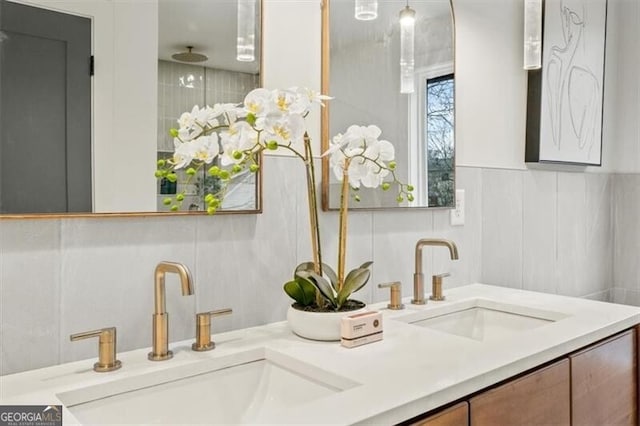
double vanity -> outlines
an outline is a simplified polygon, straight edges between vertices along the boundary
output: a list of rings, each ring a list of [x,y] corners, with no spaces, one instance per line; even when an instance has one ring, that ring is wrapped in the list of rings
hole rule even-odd
[[[123,368],[102,375],[92,371],[93,359],[0,377],[1,404],[62,404],[64,424],[218,424],[368,424],[471,425],[545,423],[585,425],[585,419],[598,423],[636,424],[638,419],[638,339],[635,326],[640,324],[640,308],[478,284],[447,290],[445,300],[418,306],[405,301],[405,309],[389,310],[386,302],[369,306],[383,312],[384,340],[350,349],[335,343],[309,341],[292,334],[286,321],[214,335],[216,350],[205,352],[191,351],[192,340],[170,344],[174,359],[164,362],[149,362],[146,349],[117,354]]]

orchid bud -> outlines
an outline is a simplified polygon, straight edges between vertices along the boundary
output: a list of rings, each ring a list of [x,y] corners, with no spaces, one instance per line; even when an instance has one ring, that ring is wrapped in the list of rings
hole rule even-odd
[[[242,159],[243,155],[243,153],[241,151],[235,150],[232,152],[232,156],[235,160],[239,160]]]
[[[195,175],[196,174],[196,170],[195,169],[191,167],[186,170],[186,174],[190,175],[191,176]]]
[[[269,141],[268,141],[266,145],[267,149],[272,150],[276,150],[278,149],[278,145],[277,141],[273,140]]]
[[[388,165],[388,168],[391,170],[395,170],[395,169],[397,165],[395,161],[391,161]]]
[[[174,212],[178,211],[179,207],[178,205],[172,205],[170,208],[170,210]]]
[[[414,198],[413,194],[408,194],[407,196],[407,200],[411,202],[415,201],[414,200]]]
[[[256,164],[251,164],[249,168],[250,172],[255,173],[259,170],[259,166]]]
[[[361,200],[360,196],[358,195],[357,194],[354,198],[354,199],[356,202],[360,202]]]
[[[230,173],[226,170],[221,170],[219,173],[219,177],[224,180],[228,180],[230,177]]]
[[[412,192],[410,191],[414,191],[414,187],[411,185],[407,185],[407,191]]]
[[[402,195],[400,194],[399,194],[396,199],[397,202],[400,203],[404,201],[404,199]]]
[[[213,207],[208,207],[207,209],[207,213],[208,215],[212,215],[215,214],[217,209]]]
[[[184,194],[177,194],[176,196],[176,200],[180,202],[182,202],[183,201],[185,197]]]
[[[241,165],[235,164],[232,168],[232,172],[235,174],[241,172],[243,169]]]
[[[173,183],[177,182],[177,175],[173,172],[172,172],[168,174],[167,173],[166,177],[169,181]]]
[[[164,177],[165,174],[166,173],[160,170],[156,170],[155,172],[155,176],[156,178],[160,178]]]
[[[174,137],[174,138],[178,137],[179,133],[178,129],[174,128],[171,128],[169,132],[170,136]]]
[[[172,199],[170,198],[164,198],[163,200],[163,204],[166,205],[170,205],[172,203]]]
[[[391,186],[390,183],[386,182],[383,182],[381,186],[381,187],[383,191],[387,191],[390,187]]]
[[[209,175],[212,176],[218,176],[220,173],[220,168],[217,166],[212,166],[208,171]]]
[[[161,159],[157,161],[157,166],[160,167],[164,167],[166,164],[166,160],[162,159]]]
[[[211,202],[214,198],[214,196],[210,193],[206,195],[204,199],[208,204],[211,203]]]
[[[256,118],[255,114],[251,113],[248,113],[246,117],[246,121],[249,125],[254,126],[255,122],[256,122]]]

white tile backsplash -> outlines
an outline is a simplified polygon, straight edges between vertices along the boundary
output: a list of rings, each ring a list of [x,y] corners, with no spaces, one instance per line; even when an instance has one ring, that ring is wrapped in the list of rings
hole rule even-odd
[[[515,288],[522,288],[523,221],[523,172],[512,170],[483,169],[482,174],[482,248],[481,252],[482,260],[482,279],[488,283]]]
[[[297,264],[310,259],[308,215],[304,169],[298,159],[267,155],[264,166],[264,212],[259,215],[228,215],[188,217],[143,217],[46,220],[0,220],[0,375],[96,356],[96,342],[69,342],[70,333],[114,325],[118,327],[118,351],[151,346],[151,317],[153,309],[153,271],[159,260],[182,261],[191,269],[195,282],[195,296],[182,297],[175,275],[167,278],[167,310],[170,314],[170,337],[172,341],[193,338],[195,313],[230,307],[234,314],[213,320],[213,333],[283,320],[289,301],[281,289]],[[369,302],[388,299],[388,290],[377,289],[378,282],[402,280],[404,296],[412,296],[415,242],[422,237],[451,238],[459,247],[460,260],[451,262],[446,248],[425,249],[423,265],[427,293],[430,289],[430,274],[451,272],[443,290],[475,281],[640,305],[640,271],[636,257],[640,250],[640,176],[506,170],[460,167],[457,171],[457,187],[466,190],[465,226],[451,227],[448,210],[351,211],[349,215],[348,269],[368,260],[374,260],[372,279],[358,297]],[[320,212],[325,262],[336,266],[338,212]]]
[[[60,360],[59,354],[61,345],[58,332],[62,313],[60,309],[61,276],[60,241],[60,220],[0,220],[0,375],[57,364]]]

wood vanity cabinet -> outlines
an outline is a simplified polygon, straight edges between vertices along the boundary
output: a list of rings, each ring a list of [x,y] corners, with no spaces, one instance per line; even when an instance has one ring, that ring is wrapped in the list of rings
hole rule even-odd
[[[512,426],[523,425],[570,425],[571,420],[570,405],[570,365],[568,359],[563,359],[553,364],[484,392],[470,399],[470,425],[475,426],[486,426],[507,425]]]
[[[534,425],[611,426],[637,426],[640,422],[640,360],[640,326],[631,329],[567,355],[553,363],[478,393],[451,407],[430,415],[410,425],[415,426],[530,426]]]
[[[579,426],[588,425],[623,425],[636,426],[638,422],[638,384],[637,347],[635,331],[630,330],[570,355],[571,367],[571,390],[572,396],[571,405],[573,425]]]
[[[411,424],[410,426],[469,426],[469,407],[468,402],[464,401],[453,406],[438,412]]]

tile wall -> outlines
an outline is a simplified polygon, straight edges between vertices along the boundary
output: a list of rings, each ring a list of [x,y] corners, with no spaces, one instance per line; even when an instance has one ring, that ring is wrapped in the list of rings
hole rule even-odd
[[[167,299],[172,341],[192,338],[194,331],[194,314],[201,311],[229,307],[234,309],[233,315],[215,319],[213,333],[283,320],[289,302],[280,287],[290,277],[293,266],[310,258],[309,239],[303,169],[295,158],[267,157],[264,169],[264,213],[259,215],[78,219],[0,220],[0,375],[66,362],[95,357],[95,341],[69,342],[70,333],[117,325],[120,351],[150,346],[154,267],[162,259],[183,262],[192,270],[195,280],[195,296],[181,297],[175,277],[167,278]],[[459,246],[460,260],[453,262],[444,248],[425,249],[424,267],[426,275],[451,271],[444,289],[478,281],[493,284],[588,298],[640,304],[637,253],[640,246],[640,236],[635,222],[640,212],[639,176],[536,171],[521,171],[459,167],[457,186],[466,190],[466,225],[450,227],[448,210],[361,211],[349,213],[348,268],[373,259],[373,277],[359,296],[366,301],[386,301],[389,291],[376,288],[378,283],[400,279],[405,297],[411,295],[415,240],[424,237],[452,238]],[[337,237],[337,213],[321,213],[324,261],[335,264]]]

